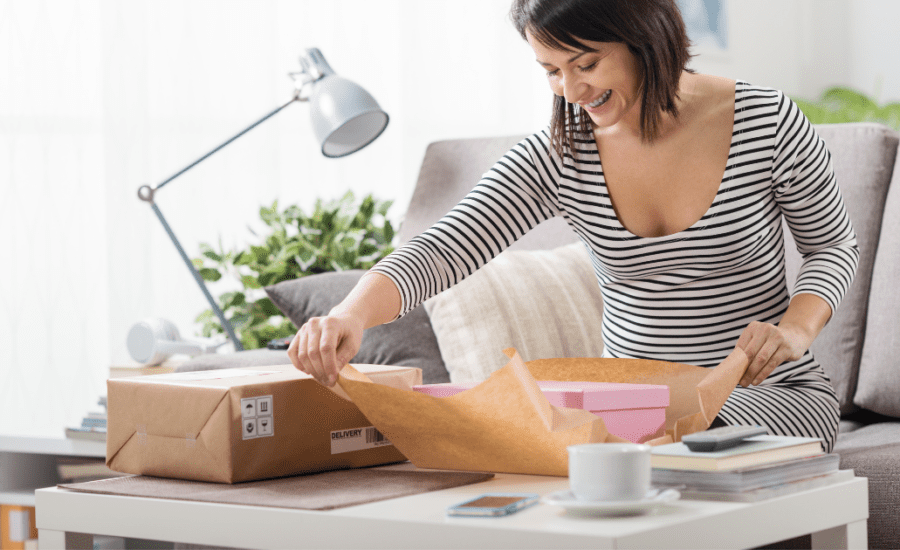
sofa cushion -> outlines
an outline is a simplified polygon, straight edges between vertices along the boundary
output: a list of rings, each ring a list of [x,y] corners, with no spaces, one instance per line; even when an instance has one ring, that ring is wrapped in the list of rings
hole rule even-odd
[[[848,213],[857,235],[860,252],[859,263],[855,278],[839,307],[811,347],[812,352],[830,378],[838,396],[842,415],[858,409],[854,403],[863,345],[866,335],[866,320],[870,281],[881,229],[882,214],[896,154],[898,139],[897,133],[882,125],[870,123],[844,124],[818,125],[815,129],[823,139],[832,155],[835,174]],[[790,285],[795,281],[801,260],[789,231],[785,231],[787,275]],[[900,395],[895,389],[892,395]]]
[[[420,307],[395,322],[374,327],[365,331],[359,352],[351,359],[350,363],[375,364],[415,367],[423,369],[423,382],[428,383],[448,382],[450,378],[443,363],[436,339],[426,312]],[[364,270],[350,270],[346,271],[323,273],[283,282],[264,288],[275,305],[299,328],[310,318],[325,315],[347,296],[365,272]]]
[[[840,469],[854,469],[856,476],[868,478],[869,503],[868,536],[868,547],[875,549],[893,549],[900,548],[900,524],[897,520],[897,504],[900,500],[900,421],[875,423],[838,436],[834,451],[840,455]]]
[[[506,251],[456,285],[425,302],[425,307],[431,319],[443,358],[452,382],[483,381],[509,361],[501,351],[508,347],[516,348],[524,360],[559,357],[600,357],[603,347],[601,334],[602,296],[587,253],[581,242],[545,251]]]
[[[892,183],[885,203],[882,228],[871,279],[871,284],[866,331],[866,339],[862,354],[857,390],[854,399],[856,405],[889,416],[900,417],[900,328],[897,315],[900,310],[900,295],[897,291],[897,280],[900,273],[900,168],[895,167]]]

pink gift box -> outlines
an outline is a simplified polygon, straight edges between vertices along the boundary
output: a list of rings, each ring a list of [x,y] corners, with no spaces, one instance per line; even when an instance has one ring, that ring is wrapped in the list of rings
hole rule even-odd
[[[540,388],[551,404],[558,407],[575,408],[587,410],[601,417],[610,433],[636,443],[641,443],[663,435],[665,431],[665,410],[669,403],[669,388],[665,385],[589,382],[536,381]],[[436,397],[447,397],[475,387],[478,383],[448,383],[413,386],[413,390]]]

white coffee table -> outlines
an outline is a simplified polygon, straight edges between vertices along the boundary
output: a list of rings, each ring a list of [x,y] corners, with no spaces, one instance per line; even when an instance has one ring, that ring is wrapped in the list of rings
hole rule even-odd
[[[531,492],[543,495],[567,488],[568,478],[498,474],[492,480],[471,485],[327,511],[311,511],[255,506],[226,505],[161,499],[125,497],[75,492],[54,487],[36,491],[40,548],[91,548],[93,534],[241,548],[662,548],[751,548],[811,533],[813,548],[867,548],[868,479],[858,477],[830,486],[752,504],[679,500],[642,516],[611,518],[570,516],[560,507],[540,504],[510,516],[498,518],[472,518],[446,517],[446,507],[488,491]],[[408,463],[387,468],[411,468]]]

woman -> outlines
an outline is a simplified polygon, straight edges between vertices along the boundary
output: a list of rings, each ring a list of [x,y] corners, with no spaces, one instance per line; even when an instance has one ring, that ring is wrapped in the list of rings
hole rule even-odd
[[[738,346],[752,362],[712,425],[762,424],[775,434],[821,437],[829,453],[834,444],[839,416],[836,392],[808,349],[845,294],[859,261],[856,240],[833,175],[829,152],[795,104],[780,91],[689,71],[688,42],[675,0],[515,0],[510,14],[517,29],[529,43],[556,97],[550,130],[526,138],[502,158],[462,202],[434,226],[381,261],[327,317],[312,319],[299,330],[288,351],[294,365],[329,386],[335,383],[338,370],[358,351],[363,329],[395,319],[475,271],[534,226],[553,216],[564,216],[588,250],[604,297],[603,324],[604,356],[656,359],[713,368]],[[785,278],[782,216],[805,259],[791,296]]]

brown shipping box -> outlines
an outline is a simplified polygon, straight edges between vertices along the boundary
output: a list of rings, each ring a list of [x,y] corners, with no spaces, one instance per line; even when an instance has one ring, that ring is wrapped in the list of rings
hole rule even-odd
[[[108,380],[107,466],[115,472],[202,481],[232,483],[337,469],[368,466],[403,461],[407,458],[377,431],[339,386],[327,388],[291,365],[276,365],[142,376]],[[422,382],[422,371],[417,368],[374,365],[353,365],[376,383],[406,391]]]

